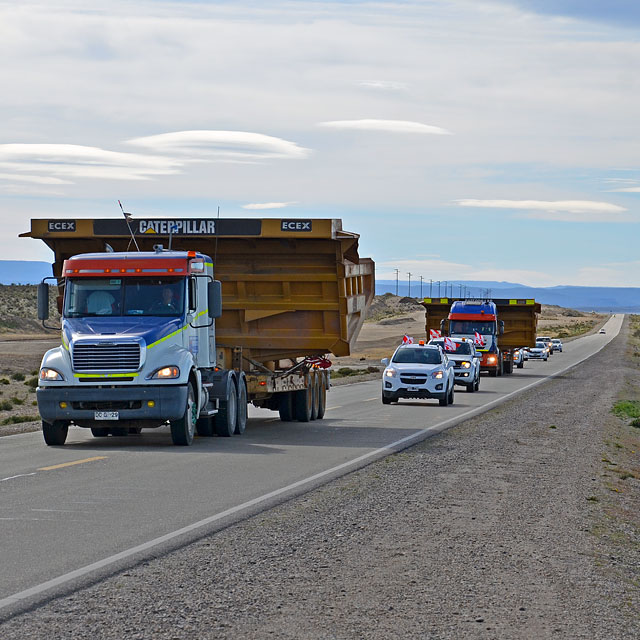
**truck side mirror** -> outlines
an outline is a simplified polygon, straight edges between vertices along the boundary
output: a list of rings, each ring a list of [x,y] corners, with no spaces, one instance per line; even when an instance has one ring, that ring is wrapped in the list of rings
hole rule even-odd
[[[503,335],[504,333],[504,321],[499,321],[499,335]]]
[[[443,336],[444,334],[445,336],[445,325],[446,319],[442,319],[440,323],[440,330]]]
[[[222,315],[222,303],[221,282],[216,280],[208,281],[208,316],[213,319],[218,318]]]
[[[49,286],[46,282],[42,282],[38,284],[37,295],[37,303],[38,319],[45,322],[49,317]]]

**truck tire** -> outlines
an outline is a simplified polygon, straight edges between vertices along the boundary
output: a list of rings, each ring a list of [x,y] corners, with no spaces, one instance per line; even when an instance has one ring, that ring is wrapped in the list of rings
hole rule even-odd
[[[309,422],[311,418],[313,400],[312,399],[313,391],[311,385],[311,381],[309,381],[307,388],[293,392],[293,401],[294,415],[295,419],[301,422]]]
[[[448,406],[449,403],[450,393],[448,388],[445,393],[444,397],[439,399],[439,405],[442,406]]]
[[[55,421],[52,423],[42,421],[42,427],[45,443],[49,446],[60,446],[64,445],[67,437],[69,424],[62,421]]]
[[[497,376],[502,376],[503,374],[503,362],[502,355],[499,359],[499,361],[497,367]]]
[[[231,437],[235,432],[237,420],[237,406],[238,396],[235,380],[230,380],[227,390],[227,396],[226,400],[220,402],[218,413],[215,417],[215,430],[217,435],[223,437]]]
[[[319,398],[318,407],[317,419],[321,420],[324,416],[326,409],[326,396],[327,392],[326,385],[327,383],[326,376],[323,372],[320,376],[320,380],[318,398]]]
[[[236,421],[234,432],[235,435],[241,435],[245,432],[247,421],[247,415],[248,407],[246,381],[242,378],[239,383],[237,400]]]
[[[293,396],[291,392],[283,392],[278,395],[278,408],[280,420],[284,422],[290,422],[294,420],[293,400]]]
[[[94,437],[108,437],[110,430],[107,428],[91,428],[91,432]]]
[[[193,442],[196,426],[198,409],[195,394],[192,383],[189,382],[187,388],[187,400],[184,413],[182,417],[174,421],[170,422],[171,433],[173,444],[179,446],[190,446]]]
[[[317,419],[318,415],[319,400],[320,384],[320,378],[318,372],[311,373],[312,404],[311,417],[312,421]]]

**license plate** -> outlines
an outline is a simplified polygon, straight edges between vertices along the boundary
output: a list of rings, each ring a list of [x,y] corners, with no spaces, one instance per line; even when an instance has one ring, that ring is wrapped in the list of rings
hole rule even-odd
[[[412,392],[418,391],[421,389],[418,387],[412,386],[414,387],[408,387],[408,390]]]
[[[119,411],[94,411],[94,420],[119,420]]]

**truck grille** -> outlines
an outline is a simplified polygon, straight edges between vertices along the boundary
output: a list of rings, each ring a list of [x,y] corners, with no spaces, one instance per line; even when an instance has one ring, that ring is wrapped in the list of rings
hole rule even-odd
[[[140,365],[140,345],[136,343],[111,343],[109,344],[76,344],[73,348],[73,367],[75,371],[136,371]]]

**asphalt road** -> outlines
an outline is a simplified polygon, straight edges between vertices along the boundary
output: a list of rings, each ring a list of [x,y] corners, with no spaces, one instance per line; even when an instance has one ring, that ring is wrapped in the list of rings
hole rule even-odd
[[[0,619],[20,609],[111,572],[137,560],[154,555],[227,525],[369,462],[439,432],[569,368],[598,351],[618,333],[624,316],[616,315],[605,324],[607,335],[593,334],[566,344],[564,353],[554,355],[546,362],[531,361],[512,375],[499,378],[483,377],[479,393],[457,392],[454,406],[439,407],[437,401],[400,401],[399,405],[382,406],[379,381],[336,387],[330,392],[325,420],[308,423],[281,423],[271,411],[252,409],[246,433],[242,437],[199,439],[189,448],[173,447],[168,429],[147,431],[127,438],[95,439],[87,429],[71,429],[66,447],[46,448],[39,432],[0,438],[0,530],[3,542],[0,551]]]

